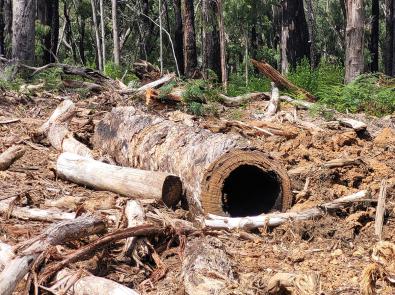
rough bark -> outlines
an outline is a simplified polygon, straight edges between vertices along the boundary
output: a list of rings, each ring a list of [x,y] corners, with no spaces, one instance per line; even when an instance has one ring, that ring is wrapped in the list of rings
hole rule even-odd
[[[32,265],[37,259],[48,247],[57,245],[101,232],[105,229],[105,223],[96,217],[84,216],[68,221],[63,221],[51,226],[39,236],[32,239],[29,244],[25,242],[26,248],[19,251],[18,255],[6,265],[5,269],[0,274],[0,294],[5,295],[11,295],[19,281],[28,273]]]
[[[282,8],[281,42],[281,70],[283,74],[287,73],[289,69],[293,68],[304,58],[310,58],[310,52],[309,35],[303,4],[303,0],[286,0],[281,2]]]
[[[12,40],[12,58],[18,60],[24,63],[31,64],[34,62],[35,54],[35,24],[36,10],[35,1],[29,0],[13,0],[13,22],[12,29],[13,33]]]
[[[315,68],[317,64],[316,57],[315,35],[315,17],[314,12],[313,1],[311,0],[306,0],[307,16],[307,23],[309,35],[310,53],[310,63],[312,68]]]
[[[216,1],[208,0],[202,0],[202,14],[203,20],[202,27],[203,31],[202,36],[202,56],[203,60],[202,65],[204,77],[208,79],[208,70],[211,70],[215,72],[220,79],[221,75],[220,49],[219,42],[219,32],[217,19],[218,11],[218,7]]]
[[[278,185],[276,190],[271,191],[270,197],[259,190],[260,185],[250,185],[247,178],[243,194],[251,194],[251,199],[239,205],[240,209],[254,214],[256,210],[263,211],[287,209],[290,205],[291,199],[289,188],[289,179],[281,165],[274,160],[267,157],[263,152],[249,147],[246,141],[237,135],[214,134],[209,131],[187,126],[158,117],[140,113],[132,107],[124,107],[116,108],[97,124],[93,140],[95,147],[105,151],[115,159],[117,163],[141,169],[165,171],[180,176],[187,194],[189,204],[193,213],[202,213],[202,209],[209,212],[221,215],[225,213],[232,202],[224,198],[226,193],[224,185],[228,178],[230,187],[245,176],[243,168],[252,169],[260,175],[271,175],[272,185]],[[233,201],[241,201],[241,197],[228,192],[232,197]],[[236,170],[241,173],[240,178],[229,177]],[[259,199],[258,206],[254,203],[252,195]]]
[[[48,33],[43,36],[42,42],[43,50],[42,63],[45,64],[51,63],[56,61],[56,53],[58,44],[59,30],[59,1],[57,0],[49,1],[39,0],[37,5],[38,9],[37,14],[41,24],[49,27]]]
[[[0,171],[7,170],[14,162],[20,158],[25,154],[26,150],[24,147],[20,146],[12,146],[2,153],[0,155]]]
[[[120,65],[120,55],[119,36],[118,30],[117,13],[117,0],[113,0],[111,1],[112,5],[112,17],[113,37],[113,50],[114,62],[116,65]]]
[[[98,66],[99,70],[102,71],[103,69],[103,61],[102,56],[103,58],[102,51],[102,46],[100,37],[99,26],[97,17],[97,13],[95,0],[91,0],[92,13],[92,17],[95,34],[96,46],[96,50]]]
[[[347,12],[347,22],[345,42],[346,46],[345,71],[345,83],[349,83],[355,79],[358,76],[363,73],[364,67],[364,11],[363,0],[347,0],[347,4],[346,8]]]
[[[0,0],[0,56],[4,56],[5,54],[5,28],[4,5],[4,0]]]
[[[177,62],[180,67],[179,69],[182,75],[183,73],[184,75],[184,63],[183,42],[183,26],[182,17],[181,0],[173,0],[173,6],[175,21],[174,39],[175,39],[174,45]]]
[[[217,0],[218,6],[218,20],[219,24],[220,40],[220,46],[221,76],[222,85],[225,91],[227,91],[228,78],[227,75],[226,53],[226,41],[225,36],[224,19],[224,15],[222,3],[222,0]]]
[[[160,200],[168,206],[176,205],[180,201],[182,192],[182,185],[180,179],[176,176],[161,172],[148,171],[106,164],[89,158],[66,152],[60,155],[57,161],[56,168],[57,173],[60,177],[79,184],[97,189],[110,191],[134,198]]]
[[[195,27],[194,4],[194,0],[181,0],[182,4],[183,28],[183,38],[184,68],[184,72],[187,77],[194,77],[197,67],[197,55],[196,42]]]
[[[371,30],[370,47],[371,59],[370,68],[371,72],[377,72],[379,69],[379,31],[380,11],[379,0],[372,0],[372,15]]]

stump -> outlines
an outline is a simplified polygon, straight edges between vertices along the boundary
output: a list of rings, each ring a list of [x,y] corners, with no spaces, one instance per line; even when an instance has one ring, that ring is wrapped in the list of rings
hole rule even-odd
[[[141,169],[167,172],[177,175],[182,179],[190,209],[193,214],[210,213],[224,216],[229,215],[233,217],[257,215],[274,210],[284,210],[290,207],[291,203],[290,181],[285,170],[279,162],[257,149],[249,146],[243,138],[237,135],[225,134],[215,134],[207,130],[188,126],[156,116],[143,113],[132,107],[120,107],[107,114],[96,126],[93,140],[95,147],[113,157],[117,163]]]

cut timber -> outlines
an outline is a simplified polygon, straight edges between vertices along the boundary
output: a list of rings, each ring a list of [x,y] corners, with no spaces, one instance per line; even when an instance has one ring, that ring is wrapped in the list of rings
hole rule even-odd
[[[14,197],[1,201],[0,202],[0,213],[15,217],[19,219],[28,220],[33,220],[50,222],[62,220],[71,220],[75,218],[75,213],[62,212],[62,211],[54,209],[44,209],[25,207],[12,206],[11,204],[16,199]]]
[[[75,105],[71,100],[67,99],[58,105],[58,106],[54,111],[48,120],[38,129],[36,133],[39,134],[44,134],[46,135],[52,125],[60,124],[68,121],[75,115],[76,111]]]
[[[0,294],[4,295],[8,295],[12,294],[17,284],[29,271],[32,265],[43,252],[51,246],[54,246],[101,232],[105,229],[105,223],[101,220],[95,217],[89,216],[83,216],[73,220],[60,222],[57,224],[52,225],[40,235],[25,243],[26,248],[19,251],[14,259],[9,262],[0,274]]]
[[[358,201],[364,200],[368,195],[368,191],[361,191],[354,194],[337,199],[332,202],[327,203],[299,212],[276,213],[257,216],[238,218],[233,218],[218,216],[212,214],[208,214],[208,219],[205,220],[205,226],[210,228],[233,229],[237,228],[244,229],[250,229],[262,227],[274,227],[290,221],[305,220],[323,216],[329,210],[337,209]]]
[[[162,200],[167,206],[172,206],[176,204],[180,201],[182,192],[182,183],[178,177],[167,173],[140,170],[136,169],[106,164],[98,161],[71,153],[62,153],[57,160],[56,169],[57,173],[60,177],[70,181],[97,189],[110,191],[134,198]]]
[[[230,260],[223,248],[222,242],[218,239],[214,237],[206,236],[208,237],[192,240],[187,243],[184,255],[185,259],[183,260],[181,273],[186,294],[191,295],[220,294],[226,294],[225,289],[235,284],[236,280],[232,269],[232,265]]]
[[[111,280],[105,278],[99,277],[89,274],[87,275],[79,272],[75,272],[65,269],[57,273],[55,285],[50,288],[56,294],[61,294],[57,292],[62,291],[64,286],[71,286],[67,294],[72,295],[87,295],[85,294],[94,295],[139,295],[139,293],[133,290]]]
[[[264,75],[274,82],[275,84],[296,92],[297,93],[302,95],[306,98],[305,99],[311,102],[315,102],[316,100],[315,96],[314,96],[310,93],[304,89],[297,86],[292,83],[287,79],[283,76],[275,69],[267,63],[265,62],[260,62],[252,59],[251,61],[256,68]]]
[[[239,106],[248,102],[252,100],[261,100],[265,99],[266,100],[270,98],[266,93],[260,92],[253,92],[255,93],[250,93],[234,97],[230,97],[223,94],[219,95],[221,99],[223,104],[227,106]]]
[[[61,152],[68,152],[76,154],[85,157],[93,158],[92,151],[85,145],[74,138],[73,133],[68,130],[66,122],[61,124],[53,125],[50,128],[47,136],[49,141],[54,148]]]
[[[146,170],[164,171],[181,176],[192,214],[199,214],[203,211],[220,215],[242,216],[255,215],[268,212],[272,210],[283,210],[289,208],[291,203],[290,181],[284,168],[276,161],[257,149],[249,147],[248,142],[240,136],[229,134],[215,134],[207,130],[191,127],[155,116],[141,113],[132,107],[116,108],[97,124],[93,140],[95,147],[106,152],[120,164]]]
[[[1,154],[0,155],[0,171],[7,170],[15,161],[19,159],[25,154],[26,150],[24,147],[16,145],[9,148]]]

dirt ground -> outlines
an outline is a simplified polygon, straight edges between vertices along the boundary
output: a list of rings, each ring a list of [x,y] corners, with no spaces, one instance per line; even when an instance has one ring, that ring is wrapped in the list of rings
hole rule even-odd
[[[371,261],[371,250],[378,240],[374,233],[375,202],[363,202],[316,220],[288,223],[273,229],[258,229],[246,236],[237,231],[218,231],[215,235],[221,242],[221,246],[231,259],[233,269],[236,275],[235,284],[224,290],[223,294],[266,294],[267,281],[277,272],[287,272],[301,274],[316,272],[320,274],[322,294],[360,294],[361,273]],[[246,135],[253,145],[258,146],[283,163],[291,176],[293,191],[302,191],[307,177],[310,181],[306,194],[295,193],[293,211],[309,208],[361,190],[368,189],[373,199],[377,199],[381,181],[387,179],[387,204],[383,236],[385,240],[395,242],[395,117],[371,118],[361,115],[354,116],[368,123],[367,132],[358,132],[333,122],[310,116],[308,111],[300,110],[296,113],[299,119],[313,123],[321,129],[314,130],[281,120],[281,113],[272,125],[294,133],[294,137]],[[30,136],[48,117],[60,101],[58,96],[42,93],[28,97],[5,92],[0,94],[0,122],[6,118],[19,118],[18,122],[0,125],[0,152],[15,144],[26,145],[27,153],[8,170],[0,172],[0,198],[19,196],[17,205],[44,208],[55,207],[71,212],[83,207],[86,211],[98,214],[113,210],[121,216],[126,198],[107,192],[98,192],[58,179],[51,168],[59,153],[48,142],[34,143]],[[151,269],[142,269],[127,259],[119,257],[122,241],[110,246],[96,254],[93,258],[71,265],[73,269],[83,268],[98,276],[104,276],[133,288],[144,294],[184,294],[181,274],[181,259],[179,243],[175,241],[152,241],[167,269],[165,276],[154,282],[148,280],[156,264],[149,259],[146,263]],[[110,93],[81,99],[78,94],[68,94],[81,110],[72,121],[71,128],[82,142],[89,144],[94,125],[112,106],[138,103],[118,98]],[[33,237],[49,225],[42,222],[9,218],[4,213],[0,218],[0,240],[13,245]],[[239,121],[252,123],[264,108],[266,102],[256,101],[237,111]],[[324,162],[341,158],[351,158],[358,159],[356,163],[336,168],[326,168]],[[395,286],[381,279],[377,283],[377,294],[395,294]],[[180,208],[171,213],[157,204],[145,204],[147,211],[156,208],[173,216],[182,217],[188,215]],[[224,109],[220,117],[231,119],[235,117],[235,109]],[[194,123],[201,125],[218,120],[197,118]],[[79,246],[79,242],[66,246],[68,251]],[[293,106],[283,106],[284,111],[294,112]],[[23,294],[23,284],[19,284],[18,294]],[[156,111],[166,116],[167,109]]]

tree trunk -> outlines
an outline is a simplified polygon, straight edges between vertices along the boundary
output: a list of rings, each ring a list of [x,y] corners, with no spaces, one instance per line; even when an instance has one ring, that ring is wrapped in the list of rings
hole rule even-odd
[[[270,160],[260,151],[248,147],[248,143],[240,136],[224,134],[214,134],[207,130],[198,129],[139,112],[132,107],[114,108],[96,127],[93,141],[96,148],[106,152],[116,160],[120,165],[149,170],[158,170],[181,176],[191,211],[195,214],[200,214],[203,210],[221,215],[229,214],[235,216],[257,215],[275,209],[279,210],[289,208],[291,200],[289,180],[285,170],[274,160]]]
[[[220,47],[221,73],[221,77],[222,85],[224,89],[225,93],[227,90],[227,83],[228,83],[226,59],[226,44],[225,35],[224,20],[223,13],[222,0],[217,0],[219,13],[218,14],[219,20],[220,40]]]
[[[48,33],[43,36],[42,43],[43,49],[42,64],[48,64],[56,61],[56,52],[58,43],[59,31],[59,0],[48,1],[40,0],[37,6],[38,12],[37,10],[38,19],[40,20],[41,24],[49,27]]]
[[[307,12],[307,23],[309,35],[310,53],[310,60],[311,68],[315,68],[317,65],[315,47],[315,21],[313,4],[312,0],[306,0]]]
[[[79,29],[80,33],[79,46],[78,44],[80,56],[82,64],[84,65],[86,64],[85,51],[85,47],[84,43],[85,39],[85,27],[86,23],[85,22],[85,18],[81,17],[80,27]]]
[[[97,14],[95,0],[91,0],[92,14],[93,26],[94,26],[96,42],[96,49],[98,65],[100,71],[104,70],[103,69],[102,50],[100,37],[99,28],[97,17]]]
[[[114,59],[114,63],[119,66],[120,64],[120,55],[119,36],[118,32],[117,13],[117,0],[111,0],[112,4],[112,16],[113,36],[113,47],[114,45],[113,51]]]
[[[4,4],[4,0],[0,0],[0,56],[5,56],[5,21]]]
[[[167,173],[148,171],[106,164],[89,158],[80,156],[72,153],[63,153],[58,157],[56,168],[57,174],[62,178],[86,186],[101,190],[109,191],[121,194],[129,197],[143,199],[154,199],[163,201],[169,207],[176,205],[180,201],[182,192],[182,185],[180,179],[173,175]]]
[[[216,1],[210,0],[202,0],[202,15],[203,19],[202,26],[203,31],[202,42],[202,55],[203,61],[202,65],[204,77],[208,78],[208,71],[209,69],[215,72],[220,79],[221,75],[221,63],[220,56],[219,35],[218,24],[217,20],[218,10],[218,6],[216,5]]]
[[[347,12],[347,22],[345,42],[346,43],[345,76],[345,83],[349,83],[355,79],[358,76],[363,73],[364,67],[364,11],[363,0],[347,0],[347,4],[346,8]]]
[[[100,12],[100,20],[101,36],[101,40],[102,58],[102,62],[103,66],[102,70],[104,70],[104,67],[106,62],[106,58],[105,39],[105,32],[104,13],[104,7],[103,0],[99,0]]]
[[[10,40],[12,40],[12,18],[13,20],[12,13],[12,0],[3,0],[4,5],[3,7],[4,27],[4,38]],[[8,57],[11,53],[7,51],[6,53],[5,51],[5,56]]]
[[[257,6],[257,1],[252,1],[251,16],[251,20],[252,26],[251,24],[250,41],[250,45],[251,49],[250,50],[251,54],[251,58],[256,59],[258,50],[258,35],[257,31],[258,21],[257,13],[258,15]],[[247,62],[248,64],[248,59]]]
[[[281,49],[281,70],[283,74],[287,73],[289,69],[293,68],[304,58],[310,58],[310,49],[308,29],[305,16],[303,4],[303,0],[286,0],[282,2]]]
[[[65,27],[66,35],[66,39],[69,45],[68,47],[72,50],[71,51],[73,58],[76,63],[78,62],[77,56],[77,52],[73,35],[71,21],[69,13],[69,9],[67,5],[66,4],[68,3],[64,3],[63,7],[64,7],[63,11],[65,20]]]
[[[175,30],[174,37],[175,41],[174,43],[176,59],[179,66],[179,71],[180,69],[181,74],[184,74],[184,63],[183,42],[183,26],[182,17],[181,0],[173,0],[173,8],[175,16]]]
[[[395,0],[385,0],[385,7],[386,29],[386,42],[384,58],[385,68],[385,73],[391,76],[395,76],[395,52],[394,54],[395,48]]]
[[[193,77],[197,68],[197,54],[195,32],[195,27],[194,23],[195,19],[194,14],[194,4],[193,0],[182,0],[183,8],[182,6],[184,28],[183,35],[184,69],[185,75],[188,77]]]
[[[13,23],[12,28],[13,32],[12,41],[12,58],[28,64],[33,64],[35,57],[35,19],[36,13],[35,1],[29,0],[13,0]]]
[[[379,69],[379,29],[380,11],[379,0],[372,0],[372,15],[371,32],[370,49],[371,57],[371,61],[370,68],[371,72],[377,72]]]

